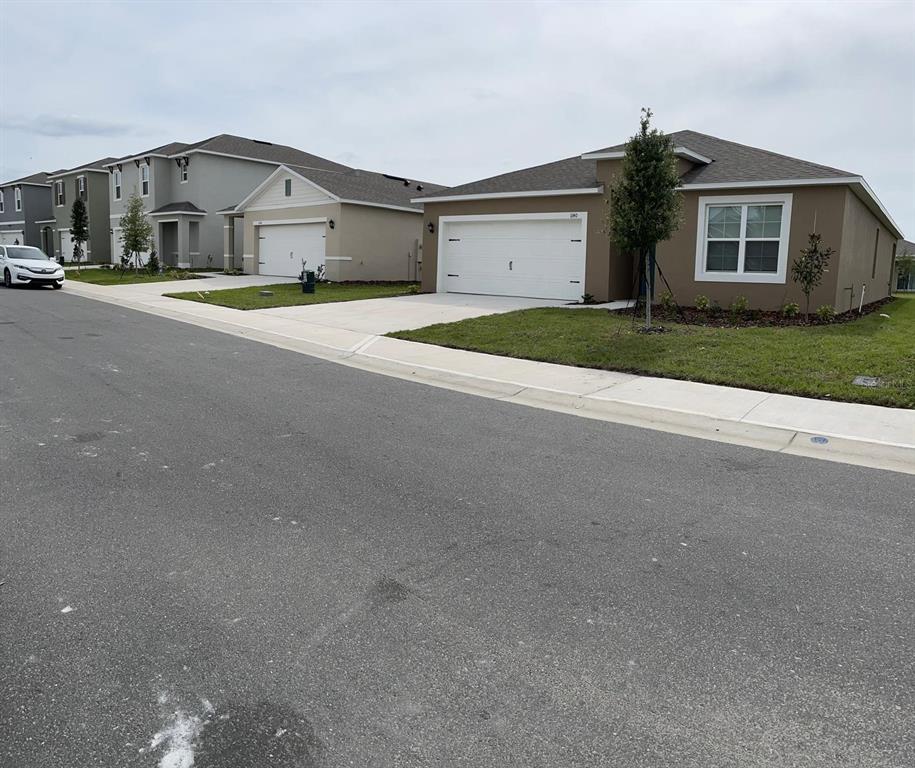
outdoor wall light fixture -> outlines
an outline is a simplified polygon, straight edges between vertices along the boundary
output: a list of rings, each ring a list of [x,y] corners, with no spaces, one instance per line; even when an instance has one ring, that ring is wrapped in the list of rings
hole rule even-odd
[[[426,227],[428,231],[430,234],[434,234],[435,229],[434,224],[432,221],[428,222]]]
[[[335,227],[335,223],[332,219],[328,221],[328,227],[333,230]]]

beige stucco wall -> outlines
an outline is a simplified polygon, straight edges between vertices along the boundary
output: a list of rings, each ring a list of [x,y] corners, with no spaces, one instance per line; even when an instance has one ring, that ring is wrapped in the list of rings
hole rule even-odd
[[[297,207],[256,211],[246,211],[244,216],[243,257],[243,272],[250,274],[258,274],[259,245],[257,221],[271,221],[295,219],[325,218],[336,220],[340,218],[341,205],[335,202],[326,205]],[[325,256],[339,256],[341,247],[340,229],[336,228],[332,230],[326,227]],[[327,262],[327,278],[333,280],[339,279],[331,272],[331,265],[336,262]],[[235,227],[240,226],[237,221]]]
[[[839,285],[848,285],[853,277],[859,291],[865,270],[869,284],[866,293],[870,301],[885,295],[891,266],[892,242],[888,233],[882,232],[876,279],[870,280],[876,219],[845,186],[811,186],[787,188],[745,188],[684,192],[680,227],[670,240],[659,244],[656,256],[678,302],[692,306],[697,295],[704,295],[726,307],[738,296],[745,296],[752,308],[778,309],[787,301],[803,302],[803,295],[790,276],[790,264],[807,242],[808,234],[816,229],[822,236],[824,247],[832,247],[836,252],[824,281],[811,295],[811,308],[829,303],[841,310],[848,309],[836,298],[841,292]],[[785,283],[778,284],[696,281],[695,272],[699,196],[740,196],[752,194],[777,194],[786,192],[793,194],[788,247],[788,265]],[[606,196],[586,195],[426,203],[424,223],[434,222],[435,234],[423,230],[423,291],[436,291],[437,255],[439,218],[443,216],[541,212],[567,212],[584,211],[588,213],[588,234],[585,290],[600,301],[633,296],[634,260],[619,255],[606,233]],[[598,177],[608,189],[621,161],[600,161],[598,165]],[[856,203],[862,209],[847,217],[845,208]],[[656,297],[667,288],[658,277],[656,285]]]
[[[684,193],[680,227],[670,240],[659,244],[657,250],[658,264],[666,276],[676,300],[683,305],[693,305],[697,295],[704,295],[726,308],[737,296],[746,296],[752,309],[778,309],[786,302],[793,301],[803,306],[803,294],[790,277],[790,264],[808,242],[808,234],[816,229],[822,236],[823,247],[833,247],[837,252],[821,286],[811,293],[811,309],[826,304],[835,304],[837,268],[841,255],[846,189],[843,185],[822,187],[808,187],[690,191]],[[789,232],[787,273],[784,284],[766,284],[701,281],[695,280],[699,196],[731,196],[792,193],[792,206]],[[659,278],[656,283],[656,297],[667,288]]]
[[[423,238],[423,270],[422,289],[426,292],[436,292],[438,257],[437,251],[440,226],[439,218],[443,216],[476,215],[511,213],[562,213],[587,212],[586,270],[584,291],[591,294],[599,301],[628,296],[631,288],[631,267],[627,260],[620,259],[606,232],[606,197],[598,194],[530,198],[519,198],[431,203],[425,203]],[[434,223],[434,233],[430,234],[424,225],[430,222]]]
[[[834,304],[839,312],[858,307],[861,300],[861,289],[865,285],[864,302],[868,303],[889,296],[893,266],[893,249],[895,238],[851,190],[847,189],[845,193],[845,204],[841,250],[842,256],[838,264]]]
[[[418,273],[416,268],[418,245],[422,233],[423,219],[421,212],[411,212],[360,205],[342,204],[336,228],[340,242],[339,252],[335,255],[347,260],[328,262],[328,275],[332,273],[332,263],[338,276],[330,279],[359,281],[376,280],[415,280]]]
[[[244,219],[243,271],[250,274],[257,274],[259,253],[258,227],[254,222],[322,218],[334,221],[334,228],[325,227],[326,278],[333,281],[360,281],[375,280],[388,281],[414,279],[418,240],[422,226],[422,214],[368,206],[334,203],[245,212]]]

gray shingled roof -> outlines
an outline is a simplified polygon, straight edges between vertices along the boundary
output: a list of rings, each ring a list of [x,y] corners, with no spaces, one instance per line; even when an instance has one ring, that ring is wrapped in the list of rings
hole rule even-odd
[[[240,137],[228,134],[222,134],[186,146],[176,152],[189,152],[193,150],[202,150],[240,156],[282,164],[329,170],[348,171],[349,167],[321,157],[288,146]]]
[[[46,172],[39,172],[7,182],[0,183],[0,186],[8,186],[20,184],[38,184],[45,185],[49,184],[49,174]]]
[[[188,212],[204,214],[207,212],[189,201],[179,201],[160,206],[149,213],[153,214],[175,212]]]
[[[92,162],[73,167],[68,169],[57,171],[49,176],[51,178],[67,175],[86,170],[94,170],[107,171],[105,165],[116,161],[116,158],[111,157],[107,157]]]
[[[421,210],[421,205],[411,203],[410,198],[445,189],[442,185],[413,181],[406,187],[402,181],[387,178],[382,174],[350,167],[288,146],[250,139],[227,134],[222,134],[189,144],[174,142],[140,153],[125,156],[119,161],[155,154],[177,155],[197,150],[207,151],[261,160],[286,166],[305,176],[335,195],[345,199],[379,204],[400,206]],[[120,162],[111,158],[108,162]]]
[[[711,159],[711,163],[694,167],[681,177],[684,183],[760,182],[793,179],[813,179],[850,177],[858,174],[798,159],[691,131],[679,131],[669,135],[677,146],[683,146]],[[587,188],[597,186],[596,161],[574,157],[544,165],[504,174],[450,188],[437,194],[417,195],[423,197]],[[616,144],[593,152],[612,152],[625,150],[625,144]]]
[[[358,169],[349,169],[345,172],[334,172],[286,164],[290,168],[336,196],[348,200],[412,208],[420,211],[423,205],[411,203],[412,198],[444,189],[441,185],[411,180],[406,186],[402,179],[388,177],[379,173]]]

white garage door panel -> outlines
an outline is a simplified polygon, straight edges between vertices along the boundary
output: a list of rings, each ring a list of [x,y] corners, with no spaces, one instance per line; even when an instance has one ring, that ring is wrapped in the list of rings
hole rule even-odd
[[[0,231],[0,244],[5,245],[16,245],[14,244],[24,245],[24,240],[23,231],[19,230],[8,230],[4,231]]]
[[[271,225],[258,226],[259,247],[258,272],[263,275],[297,277],[301,272],[303,259],[306,263],[305,268],[312,271],[325,262],[325,222],[318,223]]]
[[[584,293],[585,247],[583,213],[574,218],[569,214],[559,214],[562,218],[493,219],[481,221],[447,221],[443,223],[441,291],[576,300]]]

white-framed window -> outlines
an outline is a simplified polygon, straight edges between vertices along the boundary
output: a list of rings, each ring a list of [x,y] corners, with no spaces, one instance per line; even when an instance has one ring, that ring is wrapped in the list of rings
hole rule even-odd
[[[113,182],[114,200],[121,200],[122,182],[122,176],[120,170],[115,170],[113,174]]]
[[[64,184],[63,180],[57,180],[55,183],[55,198],[56,204],[59,208],[65,204]]]
[[[139,166],[140,178],[141,196],[145,197],[149,196],[149,191],[150,181],[149,166],[144,163]]]
[[[14,187],[14,207],[16,212],[20,212],[22,209],[22,196],[20,187]]]
[[[4,194],[2,190],[0,190],[0,213],[6,212],[5,211],[5,209]]]
[[[287,197],[291,197],[292,191],[292,179],[286,178],[284,184],[284,195]]]
[[[703,196],[699,198],[695,271],[695,281],[763,283],[784,283],[786,278],[792,195],[788,193],[775,195]]]
[[[85,197],[86,189],[86,176],[78,176],[76,181],[78,197],[83,198]]]
[[[188,179],[188,165],[186,160],[181,164],[179,173],[180,183],[187,183]]]

